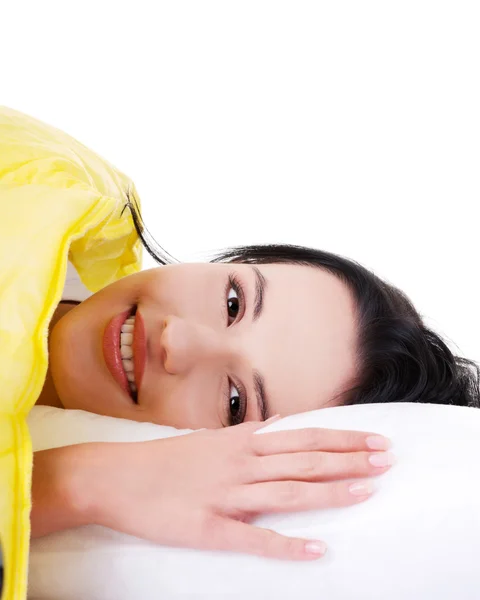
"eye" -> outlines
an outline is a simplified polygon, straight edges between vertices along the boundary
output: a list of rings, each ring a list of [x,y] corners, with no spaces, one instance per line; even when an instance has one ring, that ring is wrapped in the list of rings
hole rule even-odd
[[[234,274],[229,276],[225,290],[226,294],[227,328],[240,319],[243,315],[245,307],[243,288],[241,284]]]
[[[228,378],[227,410],[227,417],[229,426],[234,426],[240,424],[245,420],[247,405],[247,400],[243,389],[235,384]]]
[[[240,307],[239,299],[237,293],[232,286],[230,289],[227,301],[228,312],[229,320],[230,318],[234,321],[236,320]]]

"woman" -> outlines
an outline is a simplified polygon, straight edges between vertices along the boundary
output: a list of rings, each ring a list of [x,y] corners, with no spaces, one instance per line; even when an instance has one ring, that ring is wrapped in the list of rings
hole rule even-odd
[[[265,419],[335,405],[380,402],[420,402],[479,406],[479,369],[473,362],[454,356],[441,339],[424,325],[409,299],[353,261],[320,251],[290,246],[256,246],[228,251],[210,264],[168,265],[168,256],[150,247],[137,207],[129,201],[136,228],[147,249],[164,267],[131,275],[105,288],[75,307],[60,305],[53,320],[49,344],[50,372],[38,402],[118,417],[204,431],[177,438],[139,444],[90,444],[38,453],[34,465],[32,526],[34,535],[93,522],[164,544],[214,549],[228,549],[290,559],[316,558],[326,551],[323,543],[283,537],[247,524],[256,513],[344,506],[368,499],[372,492],[371,481],[356,481],[386,472],[393,462],[386,439],[364,433],[318,430],[251,435]]]

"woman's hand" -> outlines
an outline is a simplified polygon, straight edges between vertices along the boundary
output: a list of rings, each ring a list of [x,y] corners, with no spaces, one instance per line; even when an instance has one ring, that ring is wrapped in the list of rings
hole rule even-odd
[[[83,465],[83,476],[74,477],[73,497],[75,506],[84,515],[79,521],[94,523],[165,545],[214,550],[228,550],[284,559],[313,559],[322,555],[322,543],[290,538],[249,524],[250,519],[261,513],[296,511],[354,505],[369,498],[373,490],[370,481],[360,482],[352,479],[378,475],[388,470],[389,466],[375,467],[369,461],[368,433],[319,429],[308,429],[253,435],[265,423],[249,423],[221,430],[204,430],[178,437],[138,443],[86,444],[74,447],[79,452],[76,464]],[[377,436],[377,449],[388,447],[388,440]],[[389,453],[375,453],[388,463]]]

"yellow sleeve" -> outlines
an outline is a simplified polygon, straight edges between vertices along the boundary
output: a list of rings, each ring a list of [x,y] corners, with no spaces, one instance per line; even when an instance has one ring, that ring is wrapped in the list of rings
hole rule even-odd
[[[32,451],[25,418],[40,394],[46,376],[48,359],[47,350],[48,325],[62,294],[68,259],[74,264],[83,283],[93,292],[127,275],[141,270],[141,248],[129,211],[124,209],[128,191],[138,201],[133,183],[112,165],[63,132],[13,110],[0,106],[0,415],[0,540],[3,555],[4,585],[2,600],[22,600],[26,599],[30,526]]]

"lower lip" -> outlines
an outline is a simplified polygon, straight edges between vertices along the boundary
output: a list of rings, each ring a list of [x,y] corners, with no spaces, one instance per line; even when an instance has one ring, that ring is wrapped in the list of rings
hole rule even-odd
[[[103,353],[107,367],[114,378],[120,386],[128,395],[131,398],[128,381],[123,367],[120,350],[120,340],[121,328],[131,313],[131,309],[116,316],[110,321],[105,330],[103,338]]]

